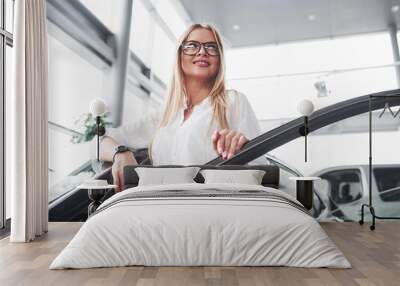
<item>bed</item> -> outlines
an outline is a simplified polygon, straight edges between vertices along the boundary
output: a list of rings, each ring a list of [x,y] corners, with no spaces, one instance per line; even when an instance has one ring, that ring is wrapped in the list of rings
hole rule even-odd
[[[262,185],[229,183],[205,183],[200,173],[195,178],[193,183],[165,184],[145,186],[138,185],[139,179],[134,166],[127,166],[125,170],[125,190],[107,199],[85,223],[73,239],[51,264],[50,269],[108,267],[136,265],[153,266],[276,266],[350,268],[350,263],[307,210],[293,197],[278,189],[279,183],[279,169],[274,166],[199,166],[203,169],[262,169],[266,171],[262,179]]]

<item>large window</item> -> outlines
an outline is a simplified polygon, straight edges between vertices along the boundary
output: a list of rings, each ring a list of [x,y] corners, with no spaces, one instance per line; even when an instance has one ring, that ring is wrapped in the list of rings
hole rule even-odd
[[[175,60],[175,47],[177,39],[185,28],[184,22],[179,14],[176,10],[173,1],[136,0],[133,5],[132,19],[130,41],[130,51],[139,61],[129,61],[128,83],[124,101],[124,115],[122,123],[131,122],[137,120],[153,109],[159,109],[166,93],[166,88],[171,80],[174,58]],[[131,72],[136,69],[141,70],[147,78],[147,83],[142,76],[138,77],[143,79],[138,83],[137,73]]]
[[[96,53],[87,50],[79,37],[72,39],[68,33],[53,27],[58,24],[53,24],[57,19],[52,18],[52,13],[48,14],[49,30],[48,42],[49,52],[49,97],[48,101],[49,137],[49,203],[68,192],[73,190],[80,184],[94,175],[92,160],[95,156],[95,145],[91,142],[92,136],[90,126],[96,124],[89,117],[89,104],[95,98],[101,98],[108,103],[107,92],[107,76],[110,70],[110,65],[98,58],[94,61]],[[68,9],[77,16],[84,15],[90,20],[94,18],[81,4],[76,11],[64,1],[65,9]],[[100,44],[98,39],[93,32],[82,29],[86,34],[86,38],[98,44],[91,49],[101,51],[104,46]],[[66,31],[73,30],[74,24],[65,19],[69,23],[62,26]],[[106,30],[106,26],[99,26],[99,30]],[[72,37],[77,36],[71,32]],[[106,4],[105,0],[100,2]]]
[[[91,152],[93,147],[89,142],[72,143],[72,139],[74,135],[79,135],[85,132],[84,120],[79,120],[84,118],[89,111],[89,104],[92,99],[96,97],[105,98],[104,85],[104,81],[105,71],[101,70],[97,68],[81,57],[55,38],[50,36],[49,39],[49,189],[49,201],[51,201],[80,184],[84,180],[90,178],[92,174],[88,169],[79,174],[75,172],[86,164],[93,156],[94,152]]]
[[[8,143],[6,140],[6,133],[8,128],[6,120],[6,107],[9,101],[11,90],[11,70],[12,64],[13,24],[13,19],[14,1],[10,0],[0,0],[0,64],[1,62],[0,69],[0,229],[5,226],[6,219],[10,218],[10,193],[6,191],[10,189],[6,187],[7,182],[5,178],[8,177],[6,173],[6,165],[7,159],[5,150]]]

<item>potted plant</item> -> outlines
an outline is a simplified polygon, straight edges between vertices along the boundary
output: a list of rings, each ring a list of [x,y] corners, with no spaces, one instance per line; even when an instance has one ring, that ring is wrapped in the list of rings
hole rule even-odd
[[[96,135],[96,130],[97,128],[96,123],[96,119],[92,113],[84,113],[75,121],[75,125],[78,125],[83,128],[83,132],[74,134],[71,139],[71,142],[75,144],[85,142],[91,141]],[[106,127],[107,127],[113,124],[106,119],[109,115],[109,111],[100,116],[100,121],[99,128],[103,130],[99,134],[104,134]],[[93,170],[96,174],[103,171],[103,162],[96,159],[91,159],[91,165]]]
[[[83,133],[75,134],[71,137],[71,142],[75,144],[90,141],[96,136],[96,120],[92,113],[86,113],[81,116],[75,121],[75,125],[81,125],[83,128]],[[110,122],[106,120],[110,113],[108,112],[107,112],[100,117],[100,123],[99,127],[103,129],[104,130],[113,123]]]

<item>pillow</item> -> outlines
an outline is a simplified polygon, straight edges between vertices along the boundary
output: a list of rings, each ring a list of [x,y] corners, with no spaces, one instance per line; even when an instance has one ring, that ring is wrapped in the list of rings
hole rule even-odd
[[[213,169],[232,170],[262,170],[266,172],[263,177],[262,184],[264,186],[271,187],[277,189],[279,188],[280,169],[278,166],[272,165],[224,165],[220,166],[208,165],[192,165],[188,166],[176,165],[166,165],[154,166],[148,165],[144,166],[140,165],[128,165],[124,167],[124,189],[126,189],[138,186],[139,177],[135,170],[135,169],[140,167],[153,168],[171,168],[194,167],[199,167],[203,170]],[[197,183],[204,183],[204,178],[199,171],[194,180]]]
[[[138,186],[155,185],[172,184],[195,183],[193,179],[195,178],[197,174],[200,169],[199,167],[194,167],[172,168],[154,168],[138,167],[134,169],[138,175],[139,179]]]
[[[199,172],[204,177],[205,183],[231,183],[244,184],[257,185],[261,185],[264,176],[266,172],[262,170],[230,170],[207,169]]]

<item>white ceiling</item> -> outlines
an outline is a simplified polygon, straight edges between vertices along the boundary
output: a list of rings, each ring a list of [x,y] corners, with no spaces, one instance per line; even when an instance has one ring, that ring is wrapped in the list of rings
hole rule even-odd
[[[388,29],[389,24],[394,23],[400,25],[400,9],[396,14],[391,11],[392,5],[400,5],[400,0],[224,0],[180,0],[193,22],[214,24],[233,47],[248,46],[331,37],[382,31]],[[234,30],[233,25],[238,25],[240,29]]]

